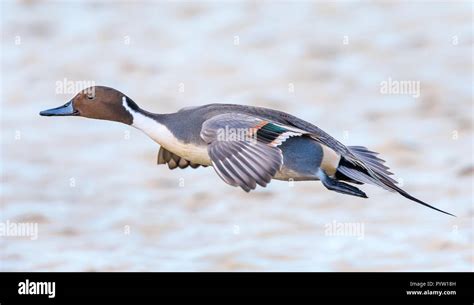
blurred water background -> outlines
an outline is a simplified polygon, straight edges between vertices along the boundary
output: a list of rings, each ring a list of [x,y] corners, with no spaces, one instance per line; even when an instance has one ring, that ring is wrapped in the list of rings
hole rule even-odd
[[[1,189],[0,224],[37,223],[37,237],[0,236],[0,271],[438,271],[473,271],[473,145],[472,54],[473,50],[472,1],[410,1],[396,2],[308,1],[174,2],[152,1],[1,1]],[[267,188],[248,193],[224,184],[211,168],[173,170],[155,164],[159,146],[139,131],[117,123],[76,118],[47,118],[38,116],[38,111],[64,104],[87,82],[114,87],[124,92],[144,108],[153,112],[173,112],[182,107],[217,102],[264,106],[286,111],[316,124],[347,145],[364,145],[381,153],[409,193],[454,214],[456,218],[427,209],[404,198],[375,187],[363,186],[370,199],[362,199],[327,191],[319,182],[272,182]],[[382,87],[392,81],[412,81],[420,85],[418,93],[384,92]]]

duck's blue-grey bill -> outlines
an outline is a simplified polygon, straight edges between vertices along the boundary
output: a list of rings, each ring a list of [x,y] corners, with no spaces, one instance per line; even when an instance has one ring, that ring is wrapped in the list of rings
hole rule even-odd
[[[50,109],[39,112],[41,116],[66,116],[77,115],[77,113],[74,109],[72,103],[72,101],[69,102],[65,104],[65,105]]]

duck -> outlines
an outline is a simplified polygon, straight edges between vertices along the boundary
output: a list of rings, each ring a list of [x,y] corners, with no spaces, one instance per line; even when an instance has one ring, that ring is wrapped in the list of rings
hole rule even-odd
[[[447,215],[455,216],[414,197],[397,185],[398,181],[391,177],[393,174],[378,153],[370,150],[364,146],[346,146],[315,125],[288,113],[268,108],[234,104],[223,104],[217,103],[183,108],[177,112],[164,114],[152,113],[141,108],[129,97],[116,89],[104,86],[92,86],[79,92],[68,102],[61,106],[39,112],[40,116],[73,116],[118,122],[132,126],[142,131],[160,145],[157,157],[157,164],[167,164],[169,169],[186,168],[212,167],[219,177],[227,184],[249,192],[258,186],[265,187],[273,180],[294,181],[320,181],[327,190],[363,198],[369,197],[355,185],[371,184],[399,194],[412,201]]]

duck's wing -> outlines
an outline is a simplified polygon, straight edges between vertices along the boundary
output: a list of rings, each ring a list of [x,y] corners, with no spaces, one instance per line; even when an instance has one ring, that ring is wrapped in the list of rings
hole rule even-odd
[[[237,113],[228,113],[214,116],[203,123],[200,136],[208,145],[208,152],[215,170],[220,177],[227,183],[233,186],[239,186],[247,192],[256,188],[256,185],[266,186],[280,169],[283,161],[282,152],[278,146],[290,137],[306,134],[303,130],[265,119],[252,115]]]
[[[183,169],[189,166],[193,168],[196,168],[200,166],[207,167],[207,165],[203,165],[191,162],[169,151],[162,147],[161,146],[157,156],[157,164],[168,164],[169,169],[174,169],[179,167],[179,168]]]

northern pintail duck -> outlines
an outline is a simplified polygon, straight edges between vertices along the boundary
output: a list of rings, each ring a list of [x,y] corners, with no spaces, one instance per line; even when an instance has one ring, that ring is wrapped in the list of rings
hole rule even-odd
[[[453,215],[430,205],[412,196],[400,188],[382,159],[377,157],[378,153],[369,150],[362,146],[345,146],[316,126],[289,114],[268,108],[229,104],[212,104],[201,106],[184,108],[175,113],[165,114],[155,114],[142,109],[129,97],[115,89],[102,86],[96,86],[84,90],[63,106],[39,112],[43,116],[76,116],[120,122],[140,129],[160,145],[157,164],[168,164],[169,169],[204,166],[212,166],[221,179],[229,185],[240,187],[247,192],[256,188],[257,184],[264,187],[273,179],[290,181],[319,180],[327,189],[345,194],[366,198],[366,194],[352,184],[373,184],[393,192],[397,192],[408,199],[446,214]]]

